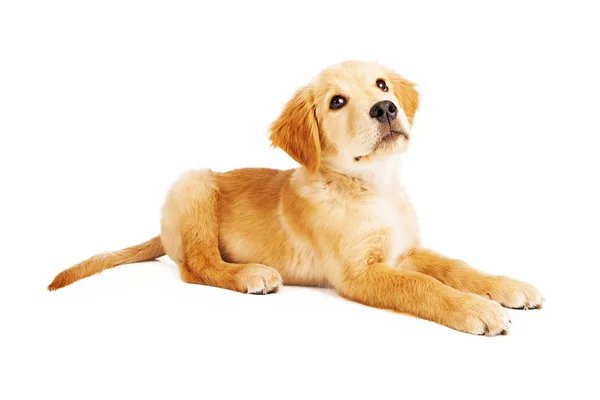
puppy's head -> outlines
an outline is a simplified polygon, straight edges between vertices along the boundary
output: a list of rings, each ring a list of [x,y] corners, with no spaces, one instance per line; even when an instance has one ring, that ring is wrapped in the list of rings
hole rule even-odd
[[[270,138],[274,146],[280,147],[298,162],[315,173],[323,163],[340,170],[367,168],[373,161],[383,159],[406,150],[410,136],[413,119],[419,103],[419,96],[412,83],[404,79],[394,72],[376,63],[349,61],[330,67],[319,74],[308,86],[301,88],[287,104],[281,115],[272,125]]]

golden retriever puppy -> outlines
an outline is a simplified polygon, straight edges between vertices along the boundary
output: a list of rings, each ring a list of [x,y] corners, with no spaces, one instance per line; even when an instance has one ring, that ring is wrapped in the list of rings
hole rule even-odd
[[[308,85],[298,90],[271,127],[270,139],[301,165],[298,169],[284,171],[268,169],[241,169],[223,173],[201,170],[185,173],[171,188],[164,204],[160,235],[142,244],[115,252],[99,254],[59,274],[47,289],[54,290],[113,266],[153,259],[166,254],[178,265],[183,282],[215,286],[244,293],[265,294],[276,292],[283,282],[292,285],[332,286],[344,297],[371,306],[394,310],[436,322],[460,331],[493,336],[507,333],[511,325],[508,313],[501,307],[529,309],[542,307],[542,294],[532,285],[505,277],[481,273],[460,260],[448,258],[421,247],[416,216],[398,176],[399,158],[410,142],[412,122],[419,104],[419,96],[413,84],[387,68],[371,62],[344,62],[324,70]]]

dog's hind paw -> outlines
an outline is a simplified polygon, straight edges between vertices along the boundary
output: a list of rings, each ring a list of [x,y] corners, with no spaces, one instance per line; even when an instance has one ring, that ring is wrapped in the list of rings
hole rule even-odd
[[[246,293],[263,295],[277,292],[283,283],[280,273],[273,268],[260,264],[247,264],[237,275],[237,279],[239,280],[239,284],[245,288]]]

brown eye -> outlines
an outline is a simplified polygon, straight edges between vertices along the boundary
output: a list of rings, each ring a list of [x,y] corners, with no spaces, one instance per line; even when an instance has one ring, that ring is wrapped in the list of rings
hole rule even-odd
[[[387,92],[388,90],[387,84],[386,84],[384,80],[378,79],[376,82],[377,87],[379,87],[383,92]]]
[[[344,97],[337,95],[331,99],[330,106],[331,109],[339,109],[343,107],[346,103],[346,99]]]

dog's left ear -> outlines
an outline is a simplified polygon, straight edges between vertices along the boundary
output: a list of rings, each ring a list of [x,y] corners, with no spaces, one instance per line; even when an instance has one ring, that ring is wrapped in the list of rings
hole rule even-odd
[[[419,94],[415,88],[415,84],[403,78],[398,74],[392,71],[389,71],[388,76],[391,81],[394,92],[406,115],[411,126],[412,126],[415,114],[418,108],[420,100]]]
[[[271,126],[271,130],[270,139],[273,146],[281,148],[295,160],[308,169],[311,173],[315,173],[319,169],[321,156],[321,147],[319,135],[319,131],[314,106],[314,102],[310,87],[302,87],[286,105],[283,111],[279,117]]]

